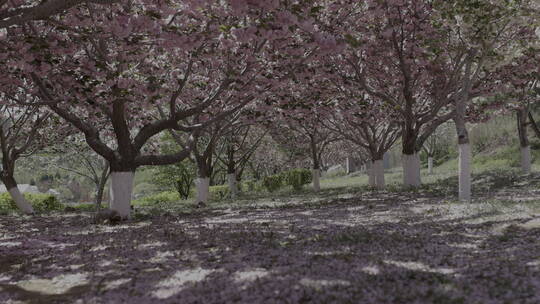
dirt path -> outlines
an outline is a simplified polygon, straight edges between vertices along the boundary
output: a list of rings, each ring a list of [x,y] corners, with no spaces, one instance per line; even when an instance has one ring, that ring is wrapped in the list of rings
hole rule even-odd
[[[33,218],[1,217],[0,228],[0,303],[66,303],[154,303],[158,300],[168,303],[347,303],[540,303],[540,230],[533,203],[519,205],[449,204],[437,199],[402,193],[359,194],[352,197],[290,207],[247,210],[216,210],[210,215],[165,216],[130,222],[116,226],[95,226],[89,216],[80,214],[46,216]]]

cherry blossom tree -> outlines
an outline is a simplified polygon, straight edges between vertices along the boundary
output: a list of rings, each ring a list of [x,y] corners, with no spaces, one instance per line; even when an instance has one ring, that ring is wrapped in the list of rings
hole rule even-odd
[[[242,178],[243,173],[250,159],[262,142],[267,132],[255,125],[249,120],[244,119],[232,123],[229,129],[218,145],[215,155],[217,159],[226,167],[227,173],[227,182],[231,198],[237,198],[239,189],[238,185]],[[238,118],[243,117],[244,113],[239,113]],[[228,119],[233,120],[235,116]]]
[[[84,133],[88,145],[109,162],[114,196],[110,207],[124,217],[128,217],[134,172],[139,166],[172,164],[189,156],[189,149],[166,155],[144,154],[145,145],[156,135],[168,129],[190,133],[223,119],[257,98],[261,98],[280,80],[271,77],[277,58],[287,58],[287,50],[296,30],[310,34],[309,20],[301,17],[310,7],[287,6],[287,2],[274,1],[258,2],[240,0],[224,2],[205,1],[159,2],[141,0],[107,6],[85,3],[53,18],[10,29],[2,39],[9,52],[8,64],[11,68],[23,71],[35,84],[35,92],[46,106]],[[194,126],[184,124],[190,118],[219,104],[219,112]],[[156,106],[161,106],[165,116],[157,114]],[[114,145],[107,144],[105,137],[113,138]],[[314,38],[312,44],[320,43]]]
[[[539,81],[540,69],[540,58],[538,46],[533,45],[523,53],[520,57],[516,58],[510,63],[501,67],[495,71],[495,77],[498,78],[497,82],[500,83],[500,96],[495,99],[500,101],[499,103],[495,102],[495,106],[498,106],[504,110],[509,110],[515,112],[516,116],[518,135],[520,146],[520,160],[522,172],[526,174],[530,173],[531,167],[531,158],[530,145],[528,137],[528,131],[530,106],[538,101],[537,91],[540,87]],[[494,106],[488,102],[489,107]]]
[[[49,167],[62,170],[83,178],[93,184],[95,191],[94,202],[97,210],[101,208],[103,198],[106,184],[109,178],[110,172],[107,160],[102,157],[89,148],[80,134],[75,135],[71,135],[59,144],[51,145],[48,150],[53,155],[50,160]]]
[[[447,123],[438,127],[424,143],[423,147],[422,147],[427,157],[428,163],[428,174],[433,174],[434,163],[434,159],[437,155],[445,152],[444,149],[447,148],[449,142],[448,138],[449,130],[449,124]]]
[[[297,150],[298,154],[309,155],[311,159],[313,182],[313,187],[315,191],[320,191],[321,161],[322,155],[329,144],[340,139],[342,137],[332,132],[323,125],[323,121],[333,109],[333,105],[326,94],[325,87],[319,82],[309,82],[309,76],[304,73],[297,72],[295,78],[303,77],[307,78],[302,82],[297,79],[290,82],[290,90],[279,96],[276,101],[275,111],[271,114],[273,119],[267,121],[267,126],[273,138],[288,150],[292,151]]]
[[[457,69],[458,81],[453,84],[452,99],[456,112],[453,118],[456,128],[459,150],[459,199],[468,202],[471,198],[471,152],[466,124],[467,118],[467,107],[475,97],[493,95],[493,83],[486,82],[497,68],[510,58],[517,57],[523,38],[527,40],[534,31],[534,26],[538,21],[537,16],[530,11],[535,11],[534,1],[493,1],[458,1],[452,4],[442,1],[436,2],[437,11],[441,13],[439,19],[447,30],[448,44],[444,51],[451,58],[461,58]]]
[[[399,125],[384,107],[379,104],[368,96],[355,96],[342,90],[343,96],[337,102],[336,111],[332,118],[328,120],[327,126],[335,132],[368,155],[370,160],[369,173],[369,185],[382,190],[385,186],[383,159],[384,154],[390,149],[399,137],[401,129]]]
[[[4,91],[0,93],[0,144],[1,158],[0,179],[5,186],[16,205],[22,212],[30,214],[34,212],[32,206],[19,191],[14,175],[16,167],[16,162],[22,158],[30,156],[40,150],[54,142],[59,142],[63,135],[63,127],[59,127],[58,119],[51,116],[51,112],[42,110],[37,107],[22,107],[12,100],[27,100],[28,96],[24,93],[18,92],[11,94]]]
[[[104,5],[119,2],[121,0],[61,0],[37,1],[33,1],[17,0],[13,1],[7,0],[0,0],[0,28],[4,28],[15,25],[20,25],[33,20],[41,20],[46,19],[58,13],[60,13],[70,8],[87,2]]]
[[[326,13],[325,25],[339,33],[346,44],[344,52],[330,58],[330,63],[336,76],[334,81],[350,87],[355,87],[358,93],[362,92],[374,99],[380,100],[386,109],[397,114],[396,121],[401,125],[401,134],[404,184],[410,186],[418,186],[420,182],[420,162],[418,154],[424,142],[438,126],[453,117],[451,89],[456,79],[448,77],[459,64],[448,62],[445,54],[439,51],[444,43],[444,29],[436,26],[436,16],[429,1],[416,0],[396,1],[373,1],[362,3],[351,3],[347,6],[335,6]]]
[[[278,142],[275,141],[270,134],[266,134],[260,141],[259,145],[255,150],[247,162],[247,166],[250,176],[251,177],[256,180],[260,180],[265,176],[275,174],[282,170],[290,161],[290,155],[282,149]]]

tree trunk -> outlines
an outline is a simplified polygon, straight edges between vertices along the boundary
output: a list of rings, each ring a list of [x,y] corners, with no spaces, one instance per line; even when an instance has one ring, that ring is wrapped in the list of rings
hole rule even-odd
[[[205,204],[208,202],[209,198],[209,192],[210,178],[206,176],[199,176],[195,182],[196,186],[197,193],[196,198],[196,202],[197,204],[201,203]]]
[[[133,183],[135,172],[131,171],[124,172],[113,171],[111,174],[111,196],[110,209],[117,212],[120,217],[124,219],[130,218],[131,206],[131,200],[133,188]]]
[[[420,173],[420,161],[418,152],[416,147],[418,136],[413,127],[407,124],[402,131],[402,155],[403,177],[403,185],[410,187],[416,187],[420,186],[421,182]]]
[[[108,178],[109,172],[109,170],[108,165],[107,167],[103,169],[98,185],[97,185],[95,202],[96,206],[96,210],[102,209],[101,208],[101,206],[103,198],[104,190]]]
[[[232,173],[229,172],[227,175],[228,186],[229,188],[230,196],[232,199],[236,199],[238,195],[238,187],[236,175],[234,172]]]
[[[384,170],[384,162],[382,159],[372,160],[371,171],[372,176],[373,175],[374,185],[378,190],[384,189],[385,185]]]
[[[530,174],[531,170],[531,155],[530,146],[525,146],[527,147],[521,147],[521,164],[522,172],[525,174]]]
[[[373,169],[373,166],[372,166],[367,170],[368,172],[368,182],[369,186],[374,188],[376,187],[376,183],[375,176]]]
[[[459,201],[471,201],[471,157],[472,159],[470,144],[466,143],[467,144],[459,144]]]
[[[433,157],[428,155],[428,174],[433,174]]]
[[[28,214],[33,214],[34,212],[32,205],[26,200],[19,190],[17,184],[15,180],[12,176],[3,176],[2,181],[16,205],[23,213]]]
[[[455,121],[457,136],[458,134],[459,158],[459,201],[471,201],[471,157],[472,159],[470,144],[469,140],[468,133],[466,126],[464,114],[464,115],[456,115]],[[462,109],[463,113],[464,113],[464,109]]]
[[[312,182],[315,193],[316,192],[320,191],[320,163],[318,149],[317,142],[315,138],[315,136],[310,136],[310,142],[312,158],[313,169],[312,170]]]
[[[421,182],[420,173],[420,159],[418,153],[412,154],[402,154],[403,176],[403,183],[405,186],[416,187],[420,186]]]
[[[318,192],[319,190],[320,192],[320,176],[321,172],[319,168],[314,168],[313,170],[312,168],[313,185],[314,191]]]
[[[540,138],[540,129],[536,123],[533,116],[531,112],[529,110],[528,114],[529,122],[537,138]]]
[[[523,173],[529,174],[531,170],[531,159],[530,146],[528,138],[527,129],[527,122],[528,108],[522,108],[517,111],[517,118],[518,132],[520,144],[521,158],[521,168]]]

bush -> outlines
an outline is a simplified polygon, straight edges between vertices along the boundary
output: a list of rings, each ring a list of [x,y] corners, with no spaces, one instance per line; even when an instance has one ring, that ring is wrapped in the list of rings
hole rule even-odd
[[[264,177],[262,183],[264,188],[269,192],[273,192],[279,189],[283,184],[283,176],[278,174],[276,175],[272,175]]]
[[[178,202],[180,199],[178,192],[174,191],[164,191],[166,192],[161,192],[154,195],[149,196],[133,201],[134,206],[135,205],[150,205],[168,203],[174,202]]]
[[[229,197],[229,189],[227,185],[216,185],[218,186],[213,186],[209,187],[210,196],[210,200],[221,200]]]
[[[92,212],[96,211],[96,205],[93,203],[82,203],[84,204],[65,205],[64,206],[64,211],[69,212]]]
[[[190,196],[192,187],[196,174],[195,175],[196,170],[194,164],[188,160],[183,161],[172,165],[156,167],[156,173],[153,177],[154,182],[167,190],[176,190],[182,199],[186,199]]]
[[[282,173],[283,177],[283,179],[287,185],[288,185],[292,186],[294,190],[299,190],[305,185],[311,182],[312,180],[312,173],[310,170],[306,169],[293,169]]]
[[[242,183],[243,184],[242,188],[249,192],[259,192],[264,190],[264,186],[262,185],[260,181],[254,180],[247,180]]]
[[[56,197],[50,194],[30,193],[23,194],[25,198],[32,206],[35,212],[40,212],[59,211],[64,209],[63,205],[58,201]],[[12,199],[9,193],[0,193],[0,211],[1,209],[3,214],[11,211],[17,211],[18,209],[15,203]]]

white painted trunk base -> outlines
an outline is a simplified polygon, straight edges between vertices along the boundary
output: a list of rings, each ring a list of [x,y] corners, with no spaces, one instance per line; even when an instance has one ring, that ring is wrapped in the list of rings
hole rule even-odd
[[[233,172],[232,174],[227,174],[227,176],[228,186],[231,198],[235,199],[236,197],[237,199],[238,191],[238,187],[237,183],[236,176]]]
[[[521,164],[522,172],[526,174],[529,174],[531,171],[531,157],[530,146],[525,146],[527,147],[521,147]]]
[[[433,174],[433,157],[428,157],[428,174]]]
[[[8,190],[8,191],[11,196],[11,197],[19,209],[23,212],[27,214],[31,214],[35,212],[34,211],[32,205],[26,200],[17,187],[14,187]]]
[[[376,181],[374,172],[373,167],[372,165],[368,167],[370,168],[365,169],[367,170],[368,178],[368,183],[370,187],[376,187]]]
[[[198,178],[196,181],[197,196],[196,197],[196,203],[202,202],[206,204],[208,202],[209,198],[209,188],[210,180],[207,176],[206,178]]]
[[[111,172],[111,190],[110,209],[117,212],[120,217],[125,218],[130,218],[131,206],[131,200],[133,188],[134,172]]]
[[[420,160],[419,155],[420,154],[416,153],[412,155],[402,154],[403,176],[403,184],[406,186],[418,187],[421,183],[420,172]]]
[[[320,191],[320,173],[321,175],[320,169],[313,169],[312,172],[313,185],[314,191]]]
[[[472,159],[470,144],[460,144],[459,147],[459,201],[471,201],[471,157]]]
[[[384,168],[384,164],[383,160],[376,160],[372,162],[371,168],[371,172],[373,176],[374,182],[374,186],[378,189],[382,189],[385,187]]]

